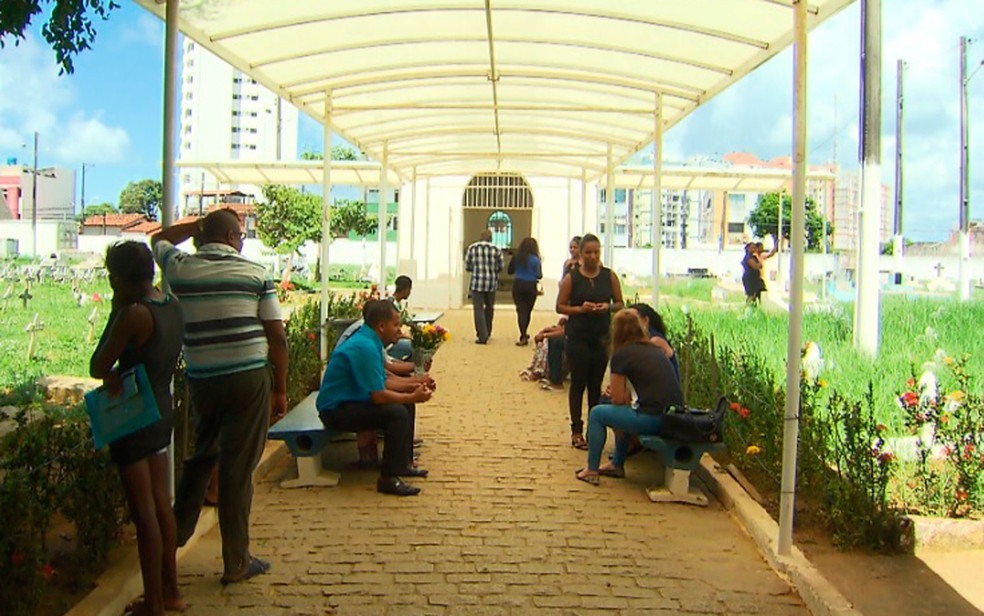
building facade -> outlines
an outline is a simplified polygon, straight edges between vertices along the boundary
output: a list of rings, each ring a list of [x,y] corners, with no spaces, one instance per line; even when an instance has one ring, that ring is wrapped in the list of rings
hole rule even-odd
[[[200,161],[254,160],[259,161],[294,160],[297,156],[298,110],[261,85],[187,38],[183,46],[180,144],[178,161]],[[220,189],[216,181],[199,168],[180,168],[181,193],[179,202],[183,208],[186,202],[197,201],[202,191]],[[223,189],[237,189],[255,196],[260,195],[260,188],[253,185],[231,186],[222,185]]]
[[[75,171],[69,168],[58,167],[38,169],[37,176],[37,220],[72,220],[75,214]],[[33,169],[28,165],[14,164],[0,166],[0,215],[0,219],[17,220],[31,220],[32,216],[34,188],[32,184]]]

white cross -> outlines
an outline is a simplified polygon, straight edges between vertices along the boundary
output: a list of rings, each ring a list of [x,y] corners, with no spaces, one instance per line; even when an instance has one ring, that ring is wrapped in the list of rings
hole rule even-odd
[[[29,333],[29,338],[27,352],[27,357],[29,361],[33,359],[36,346],[36,338],[37,332],[44,330],[44,324],[41,320],[37,312],[30,323],[26,326],[25,331]]]

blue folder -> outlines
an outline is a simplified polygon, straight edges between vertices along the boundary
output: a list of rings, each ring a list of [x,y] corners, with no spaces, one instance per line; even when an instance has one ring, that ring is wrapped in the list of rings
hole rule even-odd
[[[122,385],[122,392],[115,396],[109,394],[104,386],[97,388],[86,393],[84,397],[90,420],[95,447],[99,449],[114,441],[137,431],[160,420],[161,416],[146,370],[141,363],[120,374]]]

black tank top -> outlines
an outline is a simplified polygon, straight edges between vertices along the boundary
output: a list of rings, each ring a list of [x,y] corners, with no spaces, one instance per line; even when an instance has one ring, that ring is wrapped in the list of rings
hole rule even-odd
[[[183,330],[183,319],[178,300],[172,294],[162,301],[153,301],[149,300],[142,302],[150,311],[154,320],[154,332],[148,341],[139,349],[125,348],[119,359],[119,368],[121,372],[139,363],[143,363],[163,417],[171,407],[170,384],[182,346]]]
[[[587,278],[580,272],[580,268],[576,267],[570,273],[572,280],[570,306],[581,306],[584,302],[605,303],[611,303],[613,299],[613,292],[611,280],[612,274],[611,269],[601,266],[598,275],[593,278]],[[580,314],[569,315],[566,327],[566,335],[575,335],[581,337],[602,339],[607,338],[610,322],[610,312],[602,313]]]

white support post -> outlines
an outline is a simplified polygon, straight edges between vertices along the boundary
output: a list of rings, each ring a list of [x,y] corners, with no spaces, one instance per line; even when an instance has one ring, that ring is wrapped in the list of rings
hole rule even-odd
[[[388,184],[388,144],[384,142],[383,147],[379,188],[378,222],[377,231],[379,246],[379,263],[378,284],[381,293],[386,289],[386,242],[387,212],[389,185]]]
[[[605,236],[604,265],[610,268],[614,268],[614,193],[615,189],[614,182],[614,166],[612,150],[612,146],[609,142],[607,149],[606,189]]]
[[[581,184],[581,228],[577,235],[583,235],[587,228],[586,220],[587,210],[587,174],[586,170],[582,169]]]
[[[430,228],[431,202],[430,177],[427,177],[425,183],[425,210],[424,239],[424,262],[423,277],[425,280],[429,279],[430,238]]]
[[[880,139],[881,131],[881,0],[862,0],[862,51],[864,56],[862,64],[863,87],[862,92],[861,177],[860,240],[856,269],[856,295],[853,342],[856,349],[871,358],[877,356],[879,344],[880,303],[878,269],[880,235],[881,197]]]
[[[655,93],[654,126],[653,176],[652,189],[653,193],[651,210],[652,274],[652,307],[658,311],[659,301],[659,286],[661,274],[661,265],[660,261],[662,244],[662,200],[661,196],[662,184],[662,152],[663,124],[662,120],[663,104],[662,92]]]
[[[326,90],[323,115],[323,130],[324,154],[322,174],[322,188],[323,192],[322,203],[322,230],[320,262],[321,280],[320,309],[321,331],[320,358],[324,367],[328,358],[327,329],[329,286],[329,249],[331,237],[330,216],[331,160],[331,115],[332,111],[331,92]]]
[[[804,280],[805,222],[807,118],[807,0],[796,0],[794,18],[794,112],[793,159],[794,169],[791,226],[791,252],[792,270],[790,296],[789,330],[787,348],[786,396],[783,443],[780,514],[777,550],[780,555],[787,555],[791,553],[797,468],[800,394],[800,350],[802,346],[803,292]]]
[[[411,273],[413,278],[417,278],[417,265],[415,248],[416,224],[417,192],[417,169],[413,166],[412,173],[412,185],[410,209],[410,222],[409,226],[410,236],[410,249],[409,256],[411,261],[414,265]],[[402,229],[402,225],[399,227]]]
[[[177,135],[175,112],[176,103],[175,99],[178,88],[178,36],[179,0],[168,0],[166,8],[165,37],[164,82],[163,153],[163,165],[161,217],[162,229],[172,225],[174,221],[175,193],[175,143]]]
[[[165,15],[165,37],[163,123],[163,165],[161,219],[162,228],[169,228],[174,223],[175,191],[175,143],[177,135],[175,112],[176,94],[178,90],[178,42],[179,0],[168,0]],[[173,503],[176,491],[174,434],[172,429],[171,440],[167,450],[168,480],[168,493]],[[33,184],[36,191],[37,179],[37,133],[35,133],[35,166]],[[36,257],[37,252],[36,229],[32,249]],[[32,204],[32,212],[36,213],[37,208],[36,194]],[[169,286],[165,278],[163,284],[165,292],[169,290]],[[173,378],[170,386],[173,391]]]

